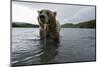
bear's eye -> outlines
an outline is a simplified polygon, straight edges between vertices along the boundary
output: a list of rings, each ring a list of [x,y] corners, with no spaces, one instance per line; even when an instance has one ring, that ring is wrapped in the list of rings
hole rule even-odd
[[[38,12],[41,14],[42,12],[43,11]]]

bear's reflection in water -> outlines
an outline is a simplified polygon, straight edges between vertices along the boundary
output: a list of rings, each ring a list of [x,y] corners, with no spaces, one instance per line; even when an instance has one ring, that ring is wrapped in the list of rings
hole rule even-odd
[[[49,38],[50,39],[45,40],[47,41],[41,40],[40,41],[40,45],[43,47],[41,47],[43,54],[40,55],[40,63],[44,64],[49,63],[55,63],[55,58],[58,54],[58,50],[57,50],[59,46],[59,43]]]

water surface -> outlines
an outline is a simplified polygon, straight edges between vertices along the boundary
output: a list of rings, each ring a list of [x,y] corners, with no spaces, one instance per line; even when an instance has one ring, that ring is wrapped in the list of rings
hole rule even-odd
[[[95,29],[88,29],[72,28],[62,28],[60,34],[60,41],[61,42],[57,43],[51,41],[44,43],[44,41],[41,41],[39,37],[39,29],[37,28],[12,28],[12,58],[11,56],[12,60],[12,64],[15,65],[29,65],[40,64],[57,63],[70,62],[87,61],[95,61]]]

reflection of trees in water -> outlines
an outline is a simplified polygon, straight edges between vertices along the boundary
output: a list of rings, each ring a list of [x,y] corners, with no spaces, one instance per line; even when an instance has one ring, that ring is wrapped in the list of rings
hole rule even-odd
[[[48,41],[47,39],[45,43],[42,39],[40,42],[41,47],[42,45],[41,51],[42,49],[43,54],[40,55],[40,62],[44,64],[45,63],[53,63],[55,58],[58,53],[57,49],[59,45],[60,44],[50,39],[48,39]]]

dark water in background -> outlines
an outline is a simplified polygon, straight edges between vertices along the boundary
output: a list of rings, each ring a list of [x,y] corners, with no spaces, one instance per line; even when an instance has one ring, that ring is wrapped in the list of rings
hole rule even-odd
[[[95,61],[95,29],[87,29],[71,28],[62,28],[60,34],[60,43],[49,42],[44,44],[44,42],[39,40],[39,32],[38,28],[12,28],[12,58],[11,56],[12,60],[12,64],[15,65],[28,65],[41,64],[56,63],[69,62],[86,61]]]

